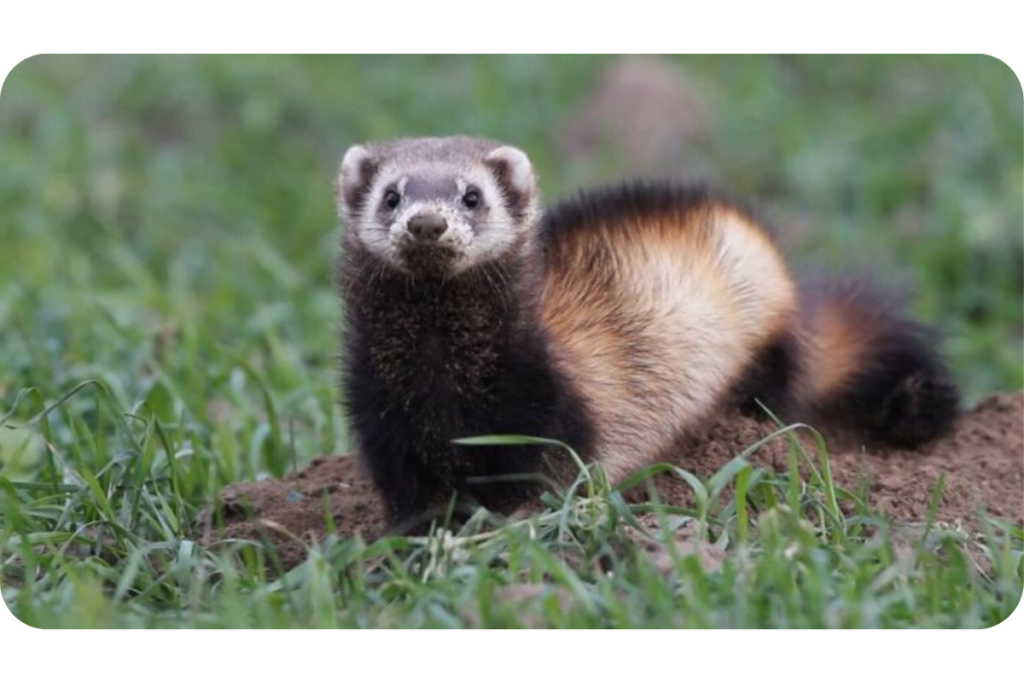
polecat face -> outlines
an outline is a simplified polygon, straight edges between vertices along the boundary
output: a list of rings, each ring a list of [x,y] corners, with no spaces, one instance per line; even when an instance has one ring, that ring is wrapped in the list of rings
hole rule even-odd
[[[528,157],[520,150],[491,141],[460,137],[408,139],[351,147],[344,156],[337,183],[340,214],[347,226],[346,240],[360,243],[367,251],[397,269],[414,274],[456,275],[520,249],[530,237],[536,217],[538,200],[536,181]]]

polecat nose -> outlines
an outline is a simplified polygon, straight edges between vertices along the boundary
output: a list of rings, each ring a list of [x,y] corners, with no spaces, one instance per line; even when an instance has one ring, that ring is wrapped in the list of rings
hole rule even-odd
[[[445,219],[441,216],[435,213],[422,213],[411,218],[407,223],[407,231],[418,241],[435,241],[447,230],[447,224]]]

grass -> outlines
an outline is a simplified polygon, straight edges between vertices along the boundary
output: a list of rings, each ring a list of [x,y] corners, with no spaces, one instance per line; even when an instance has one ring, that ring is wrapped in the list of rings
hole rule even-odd
[[[607,59],[36,57],[16,68],[0,92],[0,583],[6,605],[21,619],[38,626],[968,626],[996,624],[1018,604],[1022,583],[1022,530],[981,519],[982,534],[928,522],[903,530],[872,514],[869,500],[835,489],[820,451],[793,456],[801,465],[784,474],[766,473],[741,460],[706,482],[677,471],[695,490],[695,509],[637,509],[590,472],[573,491],[551,496],[544,515],[500,530],[484,519],[453,537],[330,540],[287,575],[275,571],[275,555],[259,543],[232,541],[204,549],[188,538],[199,511],[225,483],[282,474],[318,455],[346,451],[349,437],[337,404],[335,356],[340,315],[331,273],[337,238],[330,180],[346,144],[369,138],[459,131],[501,137],[530,151],[548,195],[624,173],[614,147],[589,163],[559,151],[560,131],[594,86]],[[678,165],[716,180],[757,205],[778,225],[797,261],[837,266],[863,262],[911,288],[916,313],[941,327],[945,351],[969,397],[1022,387],[1024,173],[1021,88],[1007,67],[987,57],[800,58],[708,57],[674,60],[710,113]],[[655,528],[680,527],[681,541],[659,536]]]

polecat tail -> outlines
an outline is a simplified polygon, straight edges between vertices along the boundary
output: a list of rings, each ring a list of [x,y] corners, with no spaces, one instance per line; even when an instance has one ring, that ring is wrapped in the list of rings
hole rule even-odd
[[[952,427],[959,409],[959,393],[946,366],[938,354],[933,336],[928,328],[906,317],[893,297],[872,290],[862,281],[817,283],[804,287],[802,308],[803,328],[807,334],[808,353],[806,382],[812,413],[827,421],[836,420],[871,441],[907,448],[918,446],[945,434]]]

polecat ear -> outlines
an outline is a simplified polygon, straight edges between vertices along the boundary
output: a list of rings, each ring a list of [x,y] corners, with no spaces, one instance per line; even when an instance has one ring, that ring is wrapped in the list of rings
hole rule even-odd
[[[344,217],[350,217],[358,211],[370,188],[378,168],[378,163],[368,149],[360,145],[353,145],[348,149],[343,157],[336,184],[339,213]]]
[[[515,211],[524,211],[537,196],[537,185],[531,162],[526,154],[520,149],[510,146],[501,146],[490,152],[485,159],[485,163],[490,167],[507,198],[511,209]]]

